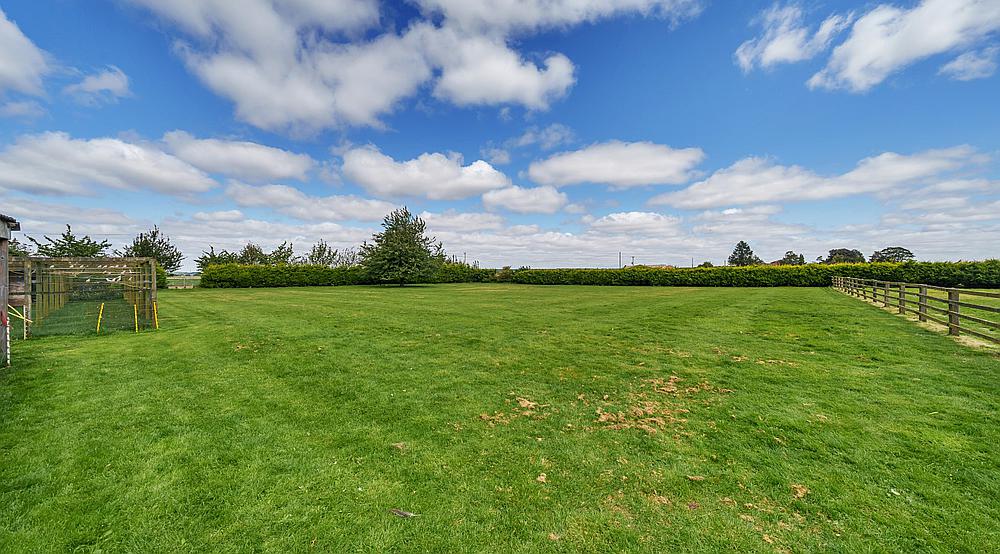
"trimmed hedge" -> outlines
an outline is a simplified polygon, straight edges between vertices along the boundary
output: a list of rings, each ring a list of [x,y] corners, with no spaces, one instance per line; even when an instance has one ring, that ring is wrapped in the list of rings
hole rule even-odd
[[[1000,288],[1000,259],[981,262],[914,262],[898,263],[814,264],[799,266],[768,266],[693,268],[655,268],[639,266],[620,269],[530,269],[514,271],[511,282],[526,284],[549,285],[703,286],[750,287],[789,286],[830,286],[833,276],[843,276],[954,287],[983,288]]]
[[[445,264],[430,282],[439,283],[484,282],[507,282],[538,285],[672,286],[705,286],[750,287],[789,286],[813,287],[830,286],[833,275],[954,287],[981,288],[1000,288],[1000,259],[980,262],[924,262],[841,264],[812,264],[801,266],[763,266],[696,268],[657,268],[638,266],[620,269],[539,269],[497,270],[476,268],[460,264]],[[370,284],[362,268],[301,265],[281,265],[275,266],[226,264],[209,266],[202,274],[200,286],[227,288],[351,285]]]

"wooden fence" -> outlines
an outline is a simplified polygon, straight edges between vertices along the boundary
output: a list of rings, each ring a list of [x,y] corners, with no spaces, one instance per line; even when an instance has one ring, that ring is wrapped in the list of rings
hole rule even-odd
[[[833,280],[833,287],[847,294],[888,307],[895,307],[899,314],[915,314],[920,322],[930,321],[946,326],[950,335],[957,336],[965,334],[1000,344],[1000,337],[996,332],[1000,327],[999,321],[988,319],[986,314],[1000,314],[1000,301],[992,305],[971,302],[982,298],[1000,299],[1000,293],[941,287],[928,285],[875,280],[836,276]],[[968,310],[978,310],[977,315],[969,314]]]

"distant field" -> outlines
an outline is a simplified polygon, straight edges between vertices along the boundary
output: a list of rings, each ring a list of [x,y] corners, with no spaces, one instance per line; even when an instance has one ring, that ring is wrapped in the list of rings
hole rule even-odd
[[[1000,535],[1000,355],[969,347],[828,288],[542,287],[467,285],[163,291],[159,298],[161,331],[89,337],[52,336],[14,344],[15,367],[0,373],[0,551],[391,551],[465,552],[888,551],[993,551]],[[390,513],[393,508],[419,515],[407,518]]]
[[[168,288],[190,288],[198,286],[200,283],[201,277],[196,275],[197,276],[168,276]]]

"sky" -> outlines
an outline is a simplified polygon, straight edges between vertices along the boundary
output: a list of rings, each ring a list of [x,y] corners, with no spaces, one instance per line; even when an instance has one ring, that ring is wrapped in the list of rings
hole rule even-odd
[[[156,224],[185,252],[184,270],[209,246],[233,250],[251,240],[269,249],[288,240],[301,255],[320,238],[339,248],[356,247],[377,231],[385,214],[401,205],[420,215],[448,253],[488,267],[617,267],[619,262],[655,265],[723,264],[737,241],[746,240],[761,258],[773,261],[791,249],[812,260],[834,248],[874,250],[903,245],[925,261],[1000,258],[1000,0],[792,1],[654,0],[241,0],[0,0],[0,212],[16,217],[29,237],[57,233],[66,226],[119,246]]]

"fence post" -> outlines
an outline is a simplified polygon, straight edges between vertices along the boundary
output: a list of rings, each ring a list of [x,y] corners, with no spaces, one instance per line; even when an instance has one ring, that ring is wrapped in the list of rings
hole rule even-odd
[[[905,284],[900,283],[898,286],[898,314],[905,314],[906,312]]]
[[[960,323],[959,306],[959,291],[955,290],[948,290],[948,300],[949,312],[948,316],[949,324],[949,330],[948,334],[956,336],[960,335],[959,328]]]
[[[926,307],[928,298],[927,297],[927,289],[924,285],[919,287],[918,306],[918,320],[922,322],[926,322],[927,320],[926,315],[927,311]]]

